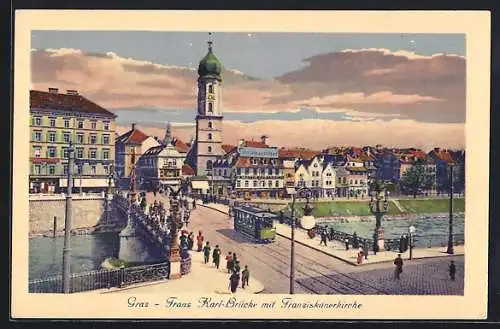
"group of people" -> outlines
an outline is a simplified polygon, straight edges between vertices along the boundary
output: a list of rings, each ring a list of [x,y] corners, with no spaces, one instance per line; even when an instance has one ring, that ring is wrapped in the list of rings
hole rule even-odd
[[[229,288],[232,293],[235,293],[241,281],[241,288],[245,289],[249,284],[250,272],[247,264],[242,271],[241,269],[240,262],[235,252],[229,252],[225,258],[226,262],[226,267],[228,274],[231,274],[229,278]],[[217,270],[220,268],[221,255],[222,253],[219,245],[215,245],[213,251],[209,241],[208,240],[203,247],[204,237],[200,230],[196,237],[197,247],[197,252],[203,252],[204,260],[204,264],[208,264],[210,260],[210,255],[212,258],[212,262]],[[188,235],[188,246],[192,238],[190,241]]]
[[[400,253],[394,260],[395,269],[394,274],[394,280],[398,280],[402,279],[400,277],[403,272],[403,260]],[[454,281],[456,276],[456,266],[453,260],[451,260],[449,265],[448,268],[448,272],[450,279],[450,280]]]

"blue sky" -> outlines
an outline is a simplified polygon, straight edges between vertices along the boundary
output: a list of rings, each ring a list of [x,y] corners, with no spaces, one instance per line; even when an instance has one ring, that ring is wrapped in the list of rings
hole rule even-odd
[[[350,49],[371,48],[385,48],[393,51],[402,50],[413,51],[422,55],[431,55],[435,53],[451,53],[465,56],[465,37],[461,34],[371,34],[349,33],[341,34],[313,33],[253,33],[249,31],[244,33],[213,33],[214,47],[216,53],[227,68],[236,69],[254,77],[266,79],[275,77],[303,66],[302,60],[313,55]],[[190,32],[77,31],[33,31],[32,36],[32,48],[39,49],[56,48],[71,48],[100,53],[113,52],[123,57],[129,57],[139,60],[145,60],[160,64],[196,67],[197,63],[206,53],[208,33]]]

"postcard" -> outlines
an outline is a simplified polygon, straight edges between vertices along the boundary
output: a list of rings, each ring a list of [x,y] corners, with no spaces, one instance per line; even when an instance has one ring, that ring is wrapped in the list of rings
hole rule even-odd
[[[14,170],[12,229],[12,314],[13,318],[270,319],[480,319],[486,318],[488,279],[488,232],[490,28],[489,12],[249,11],[51,11],[24,10],[15,12]]]

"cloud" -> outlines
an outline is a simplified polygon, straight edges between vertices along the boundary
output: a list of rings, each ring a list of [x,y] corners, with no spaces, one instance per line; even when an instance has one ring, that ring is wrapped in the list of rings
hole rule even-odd
[[[233,68],[224,70],[223,75],[222,105],[225,112],[259,113],[296,112],[303,108],[313,108],[320,112],[344,112],[358,114],[352,116],[353,120],[372,118],[391,118],[398,117],[422,122],[465,123],[465,57],[449,54],[437,54],[426,56],[406,51],[393,51],[375,48],[371,49],[349,49],[339,52],[320,54],[304,60],[305,66],[270,80],[262,80],[249,76]],[[75,89],[90,99],[109,109],[138,107],[179,108],[194,109],[197,105],[197,69],[167,65],[131,58],[126,58],[111,52],[100,54],[85,52],[79,49],[58,49],[32,50],[32,85],[34,89],[45,90],[50,87],[65,89]]]
[[[389,121],[385,121],[378,119],[371,121],[365,121],[361,119],[355,122],[311,119],[296,121],[269,120],[246,123],[239,121],[225,121],[223,127],[223,143],[234,144],[241,138],[257,140],[263,134],[268,135],[270,145],[281,147],[307,146],[307,147],[320,150],[335,145],[358,146],[382,144],[389,147],[417,147],[428,151],[437,146],[451,148],[465,148],[465,124],[446,124],[417,122],[413,120],[394,119]],[[173,134],[188,142],[194,134],[194,127],[174,127],[172,129]],[[138,126],[141,130],[161,138],[165,132],[163,128],[155,128],[143,127]],[[117,129],[121,134],[127,131],[130,127],[121,127]]]

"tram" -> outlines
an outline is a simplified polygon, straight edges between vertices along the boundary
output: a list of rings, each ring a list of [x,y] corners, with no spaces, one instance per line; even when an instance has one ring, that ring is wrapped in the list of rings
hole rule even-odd
[[[232,207],[232,213],[234,220],[234,229],[238,232],[251,237],[261,243],[269,243],[274,241],[276,237],[276,229],[274,224],[274,220],[277,216],[259,208],[245,205],[241,205]]]

